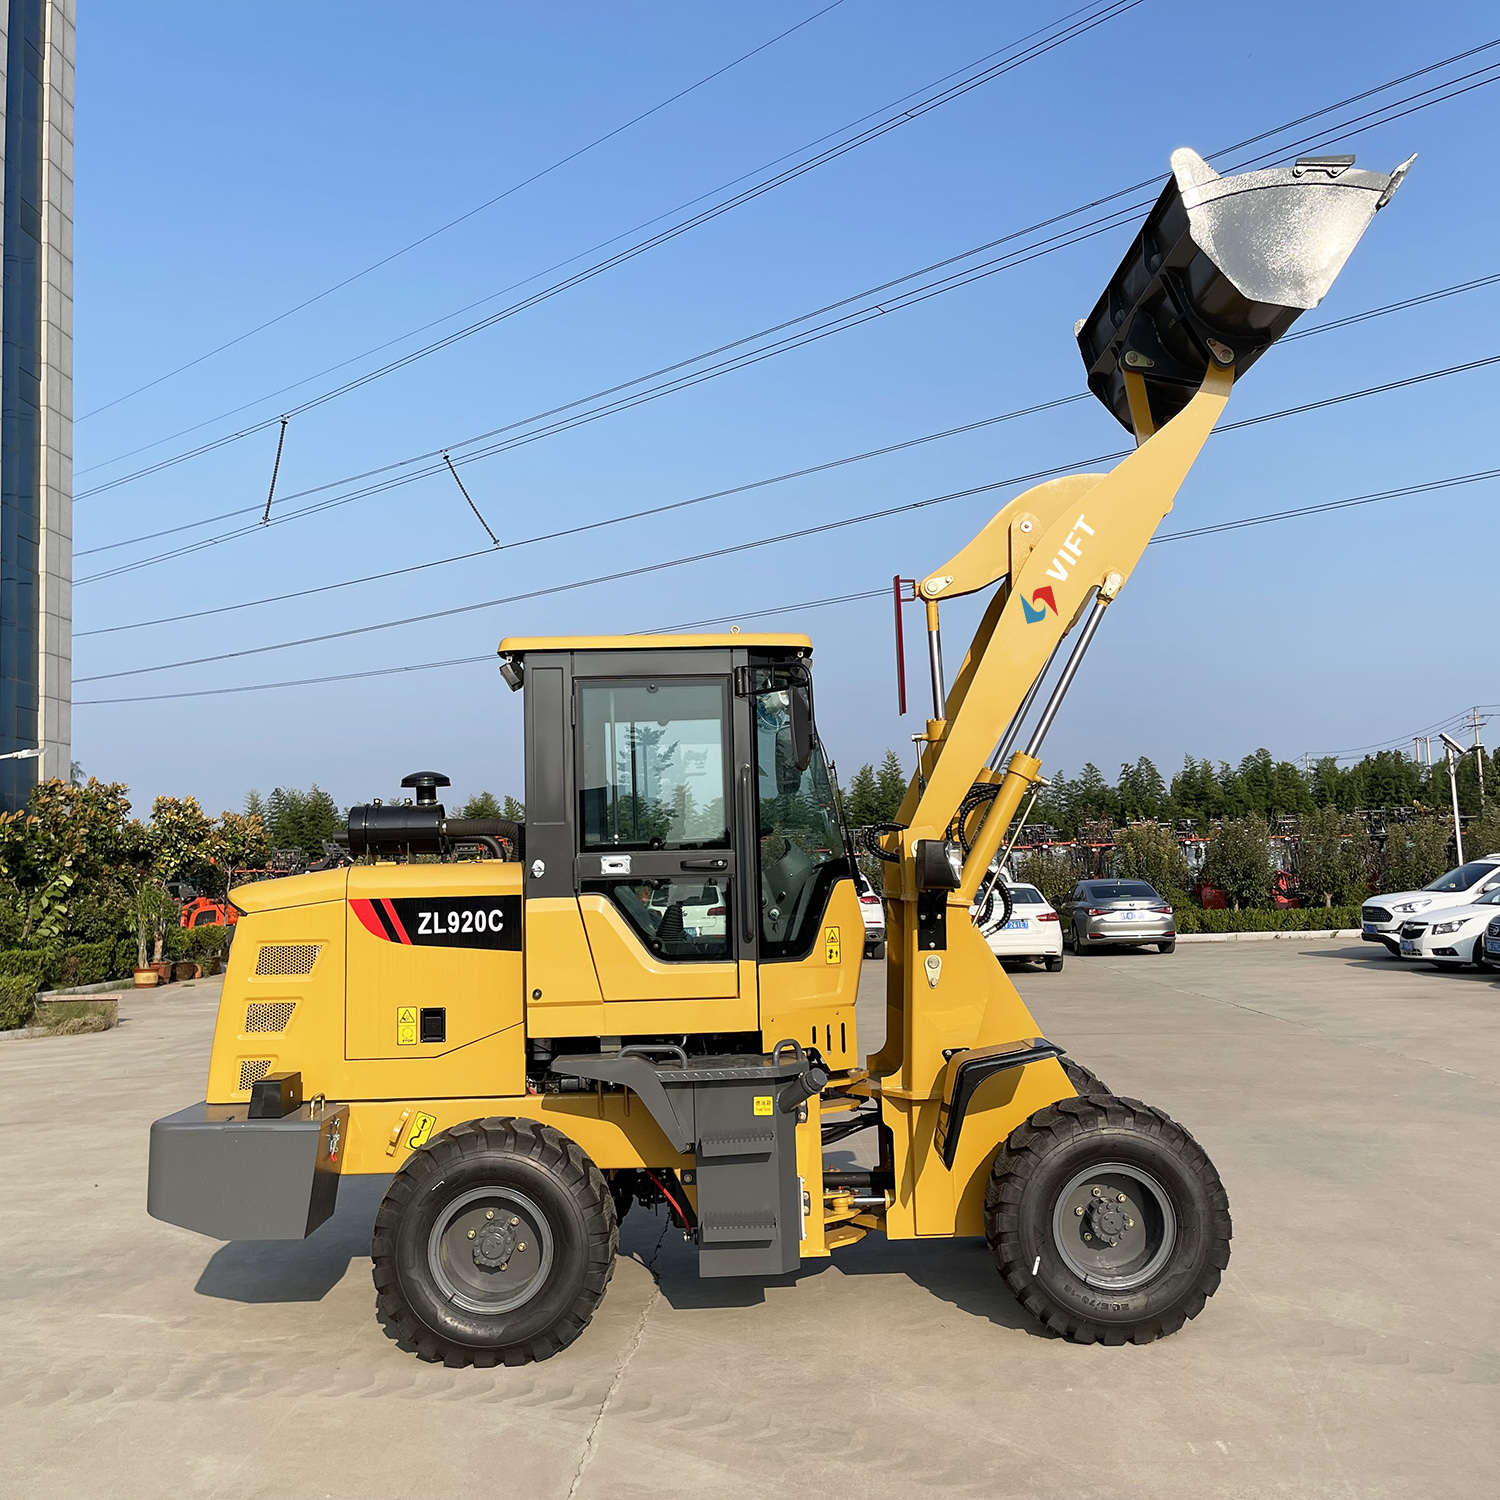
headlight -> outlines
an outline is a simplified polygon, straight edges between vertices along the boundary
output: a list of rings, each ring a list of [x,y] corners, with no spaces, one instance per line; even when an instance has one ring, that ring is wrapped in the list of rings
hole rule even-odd
[[[1407,913],[1419,911],[1432,904],[1430,897],[1395,906],[1394,910]]]
[[[1430,935],[1437,936],[1457,931],[1465,925],[1464,919],[1436,923],[1430,929]]]

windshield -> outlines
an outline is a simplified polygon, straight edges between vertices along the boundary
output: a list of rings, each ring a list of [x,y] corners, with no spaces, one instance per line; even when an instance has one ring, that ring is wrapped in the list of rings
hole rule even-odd
[[[1497,865],[1487,862],[1469,862],[1450,871],[1423,888],[1429,891],[1450,893],[1468,890],[1487,876],[1496,873]]]
[[[1500,887],[1497,888],[1477,897],[1473,904],[1484,905],[1495,905],[1500,906]]]
[[[1087,898],[1105,900],[1136,899],[1161,900],[1158,894],[1149,884],[1138,881],[1091,882],[1085,889]]]
[[[757,822],[761,885],[761,944],[763,957],[800,957],[812,947],[832,883],[849,872],[835,808],[831,781],[821,745],[814,739],[806,769],[797,770],[792,721],[792,692],[809,692],[806,687],[793,686],[790,672],[777,668],[771,678],[775,690],[757,693],[754,698],[757,788]]]

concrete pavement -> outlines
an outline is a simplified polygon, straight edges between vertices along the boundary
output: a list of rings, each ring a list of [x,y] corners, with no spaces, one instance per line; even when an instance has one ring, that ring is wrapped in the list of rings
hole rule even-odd
[[[1181,1334],[1143,1349],[1080,1348],[1045,1335],[1023,1316],[979,1243],[888,1244],[879,1236],[773,1283],[700,1282],[680,1236],[637,1208],[622,1226],[622,1258],[606,1300],[584,1337],[553,1361],[519,1370],[443,1370],[401,1352],[376,1320],[366,1252],[380,1181],[345,1181],[336,1218],[303,1244],[220,1246],[144,1215],[146,1148],[150,1119],[202,1096],[217,983],[130,995],[114,1032],[0,1044],[0,1134],[5,1160],[2,1494],[14,1496],[785,1496],[855,1484],[896,1496],[1415,1497],[1491,1491],[1500,1423],[1500,1330],[1491,1206],[1500,1097],[1500,982],[1399,964],[1367,946],[1323,940],[1071,956],[1059,975],[1021,969],[1015,977],[1043,1028],[1116,1089],[1161,1105],[1192,1129],[1219,1165],[1235,1215],[1234,1256],[1220,1293]],[[883,1019],[879,966],[867,966],[863,1045],[874,1048]]]

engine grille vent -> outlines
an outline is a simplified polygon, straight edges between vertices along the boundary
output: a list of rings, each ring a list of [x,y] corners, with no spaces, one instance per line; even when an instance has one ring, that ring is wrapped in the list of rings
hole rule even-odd
[[[310,974],[321,948],[320,944],[266,944],[259,949],[255,971],[256,976],[304,976]]]
[[[239,1078],[239,1089],[247,1090],[270,1073],[272,1064],[270,1060],[246,1060],[241,1062]]]
[[[285,1030],[296,1007],[296,1002],[284,1001],[280,1002],[252,1003],[247,1006],[245,1028],[245,1033],[278,1033]]]

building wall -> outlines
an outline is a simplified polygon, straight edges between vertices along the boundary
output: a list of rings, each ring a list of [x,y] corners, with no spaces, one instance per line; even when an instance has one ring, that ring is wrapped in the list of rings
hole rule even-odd
[[[68,779],[71,766],[72,517],[73,475],[72,430],[73,400],[72,302],[73,298],[73,120],[76,0],[48,0],[48,39],[44,104],[44,171],[42,324],[44,344],[41,441],[44,512],[39,563],[40,728],[44,747],[39,775]]]
[[[43,746],[41,759],[0,760],[0,809],[21,806],[38,775],[67,777],[71,760],[71,307],[74,0],[0,0],[3,19],[4,183],[0,190],[0,244],[4,268],[0,307],[0,753]]]

